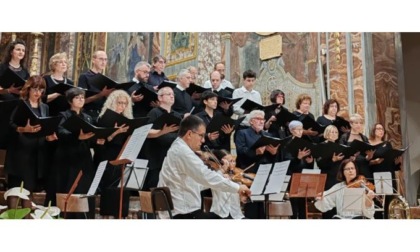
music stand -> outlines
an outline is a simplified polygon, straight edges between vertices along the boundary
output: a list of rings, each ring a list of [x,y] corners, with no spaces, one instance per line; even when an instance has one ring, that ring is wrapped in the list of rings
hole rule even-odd
[[[123,181],[125,181],[124,186],[124,188],[137,191],[141,190],[143,186],[148,170],[147,164],[149,160],[140,159],[136,159],[132,164],[128,164],[125,168],[124,174]],[[119,182],[118,187],[122,186]]]
[[[392,182],[393,181],[391,172],[376,172],[372,174],[374,175],[375,188],[375,192],[379,194],[391,195],[395,194],[394,191],[393,187]]]
[[[290,198],[305,198],[305,211],[307,219],[308,217],[308,203],[307,205],[308,198],[315,198],[319,194],[323,192],[324,190],[327,174],[312,174],[292,173],[291,185],[289,195]]]
[[[251,197],[252,196],[264,195],[264,199],[266,212],[266,218],[269,219],[269,194],[279,194],[284,186],[284,182],[286,179],[286,175],[290,162],[290,160],[287,161],[270,164],[264,164],[260,165],[257,172],[250,189],[252,193]]]
[[[365,189],[363,188],[343,188],[344,192],[343,193],[343,204],[342,209],[343,209],[342,213],[343,217],[354,217],[354,213],[360,213],[362,216],[365,203]]]
[[[153,124],[149,124],[143,126],[136,129],[131,136],[129,136],[121,150],[121,151],[116,160],[110,161],[111,164],[115,166],[120,166],[121,168],[120,194],[119,211],[119,219],[122,219],[123,194],[124,182],[124,174],[125,166],[133,162],[137,157],[151,128]]]

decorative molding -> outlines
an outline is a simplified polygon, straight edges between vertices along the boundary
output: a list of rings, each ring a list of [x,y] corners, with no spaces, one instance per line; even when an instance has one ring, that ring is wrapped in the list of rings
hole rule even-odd
[[[198,43],[198,33],[179,32],[173,33],[165,33],[165,51],[164,55],[167,60],[167,66],[170,66],[188,61],[195,59],[197,57]]]

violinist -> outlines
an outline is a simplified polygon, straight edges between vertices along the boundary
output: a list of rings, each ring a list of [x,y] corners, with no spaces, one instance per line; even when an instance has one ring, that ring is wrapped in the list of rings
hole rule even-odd
[[[196,154],[200,149],[204,141],[206,131],[205,124],[200,118],[194,115],[190,115],[182,120],[180,126],[177,139],[172,144],[168,151],[160,173],[158,186],[165,186],[169,188],[171,192],[174,207],[173,214],[174,219],[198,219],[217,218],[214,213],[204,213],[201,209],[200,189],[204,188],[208,188],[231,193],[238,193],[244,202],[252,193],[247,186],[235,183],[216,172],[209,169]],[[160,218],[168,218],[166,213],[159,213]]]
[[[213,197],[212,205],[210,211],[225,219],[241,219],[245,218],[242,212],[241,208],[239,195],[235,193],[230,193],[212,189],[212,193]],[[222,165],[218,172],[222,174],[227,178],[231,178],[239,174],[235,174],[236,164],[235,158],[229,152],[225,150],[213,150],[213,154],[217,159],[218,163]]]
[[[324,192],[322,196],[316,198],[315,207],[323,213],[336,207],[337,211],[337,215],[333,218],[348,219],[373,219],[374,215],[374,205],[372,200],[375,196],[373,190],[375,186],[366,180],[364,176],[359,175],[359,171],[354,161],[350,159],[344,159],[340,165],[338,174],[337,175],[337,179],[341,181],[328,190]],[[344,201],[344,188],[361,188],[359,187],[366,188],[366,198],[364,201],[364,206],[361,211],[353,211],[345,210],[343,205]]]

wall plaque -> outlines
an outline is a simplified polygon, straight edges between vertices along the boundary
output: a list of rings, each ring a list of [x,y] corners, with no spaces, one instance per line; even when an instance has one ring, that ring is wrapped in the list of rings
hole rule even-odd
[[[276,35],[261,39],[260,44],[259,42],[260,54],[260,60],[264,60],[272,58],[279,57],[282,55],[282,39],[281,35]]]

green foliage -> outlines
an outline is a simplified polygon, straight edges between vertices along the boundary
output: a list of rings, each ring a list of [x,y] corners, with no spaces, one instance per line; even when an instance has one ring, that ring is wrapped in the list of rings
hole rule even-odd
[[[23,208],[21,209],[10,209],[4,212],[0,215],[0,219],[22,219],[31,212],[31,209],[29,208]]]

